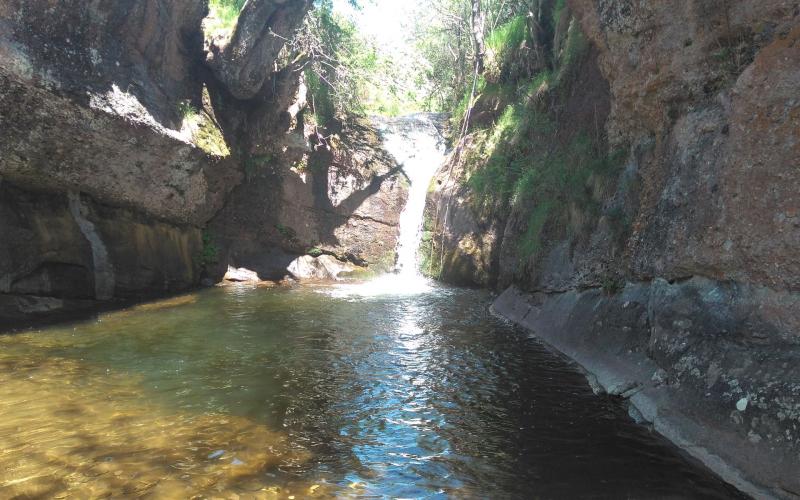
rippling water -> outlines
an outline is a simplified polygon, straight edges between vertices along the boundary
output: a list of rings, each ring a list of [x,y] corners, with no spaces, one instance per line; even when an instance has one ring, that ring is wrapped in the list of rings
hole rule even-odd
[[[736,493],[644,428],[631,423],[618,401],[593,395],[582,375],[526,335],[487,315],[488,296],[482,292],[435,287],[419,295],[351,294],[340,288],[269,289],[223,288],[104,315],[93,321],[0,338],[0,497],[136,497],[294,498],[335,496],[425,498],[729,498]]]

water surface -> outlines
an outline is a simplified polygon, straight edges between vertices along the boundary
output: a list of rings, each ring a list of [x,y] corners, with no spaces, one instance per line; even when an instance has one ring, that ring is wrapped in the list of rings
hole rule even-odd
[[[351,294],[350,289],[329,287],[284,289],[222,288],[104,315],[92,321],[0,338],[0,497],[118,497],[185,498],[267,498],[347,496],[377,498],[729,498],[736,493],[644,427],[633,424],[618,400],[595,396],[577,370],[523,333],[488,315],[489,296],[484,292],[433,287],[427,293],[403,295]]]

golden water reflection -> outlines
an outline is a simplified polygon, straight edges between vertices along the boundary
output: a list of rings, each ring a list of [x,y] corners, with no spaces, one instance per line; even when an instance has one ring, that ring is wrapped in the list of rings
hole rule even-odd
[[[295,467],[310,459],[310,453],[289,444],[285,435],[241,417],[217,414],[195,415],[171,411],[148,402],[139,381],[134,377],[92,367],[77,360],[54,357],[34,351],[23,357],[4,348],[0,360],[0,498],[131,497],[174,498],[273,498],[326,496],[332,492],[324,483],[269,484],[267,473],[272,470]]]

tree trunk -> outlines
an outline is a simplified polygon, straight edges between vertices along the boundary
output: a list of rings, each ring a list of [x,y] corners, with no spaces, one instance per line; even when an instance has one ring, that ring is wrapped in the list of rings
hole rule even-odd
[[[475,56],[476,72],[480,75],[483,71],[484,66],[485,48],[484,32],[485,26],[485,19],[481,7],[481,0],[472,0],[472,9],[471,18],[472,36],[475,49]]]

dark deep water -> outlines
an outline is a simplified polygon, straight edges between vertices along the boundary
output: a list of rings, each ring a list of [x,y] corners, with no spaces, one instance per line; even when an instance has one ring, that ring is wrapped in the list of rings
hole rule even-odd
[[[102,316],[98,320],[0,338],[0,497],[109,496],[268,498],[346,496],[377,498],[730,498],[737,493],[645,428],[632,423],[619,400],[594,396],[581,373],[518,330],[488,315],[489,295],[483,292],[439,287],[418,295],[347,296],[340,288],[299,288],[291,289],[221,288]]]

